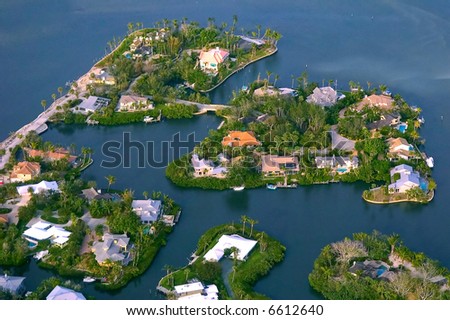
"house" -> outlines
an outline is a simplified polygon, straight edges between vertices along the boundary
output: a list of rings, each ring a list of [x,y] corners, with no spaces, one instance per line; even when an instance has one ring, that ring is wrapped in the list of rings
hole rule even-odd
[[[71,289],[70,289],[57,285],[48,295],[45,300],[86,300],[86,299],[83,294],[80,293]]]
[[[153,104],[149,99],[145,97],[141,97],[133,95],[122,95],[120,98],[117,108],[118,111],[127,111],[131,112],[132,111],[154,109]]]
[[[366,96],[361,102],[360,101],[356,107],[357,112],[358,111],[362,111],[365,107],[377,107],[383,110],[392,110],[394,106],[394,101],[390,96],[382,95],[377,95],[373,94],[369,96]]]
[[[299,172],[299,165],[297,157],[293,156],[288,156],[266,155],[262,155],[261,158],[262,165],[261,170],[264,175],[272,175],[293,174]]]
[[[201,71],[216,73],[218,72],[219,65],[223,63],[229,56],[229,52],[227,50],[221,49],[217,47],[208,51],[204,51],[202,50],[199,57]]]
[[[21,195],[25,195],[29,194],[30,187],[32,190],[32,194],[37,194],[47,192],[58,192],[60,191],[57,183],[58,182],[52,181],[49,182],[44,180],[40,182],[41,183],[21,186],[17,187],[16,189],[20,196]]]
[[[94,200],[119,201],[121,199],[119,195],[115,193],[102,192],[101,188],[97,190],[91,187],[92,188],[84,189],[82,191],[81,197],[82,197],[90,202]]]
[[[389,156],[391,159],[396,158],[400,158],[406,160],[408,160],[413,156],[414,150],[413,146],[407,142],[407,140],[403,138],[390,138],[386,140],[389,148]]]
[[[257,97],[270,96],[279,96],[283,97],[296,96],[297,92],[293,89],[289,88],[278,88],[271,86],[264,86],[254,90],[253,95]]]
[[[261,144],[256,138],[253,132],[249,131],[230,131],[228,135],[223,138],[222,143],[223,146],[238,147],[259,146]]]
[[[220,166],[215,166],[214,162],[210,160],[204,159],[200,159],[198,155],[197,154],[193,154],[191,159],[191,163],[194,169],[194,176],[197,177],[211,176],[220,178],[225,176],[228,171],[227,168]]]
[[[39,163],[35,162],[31,162],[25,161],[19,163],[13,167],[13,170],[10,176],[11,182],[23,182],[28,181],[36,177],[40,174],[41,170],[41,167]]]
[[[400,122],[401,118],[400,114],[396,113],[390,113],[385,115],[381,115],[381,119],[367,125],[368,130],[372,131],[373,130],[379,130],[384,127],[392,127],[397,126]]]
[[[349,269],[350,273],[355,276],[360,275],[364,277],[369,277],[372,279],[376,279],[390,281],[392,280],[395,274],[391,271],[388,270],[390,269],[389,265],[382,261],[376,260],[367,260],[358,262],[354,261],[353,265]]]
[[[159,219],[162,209],[162,202],[159,200],[155,200],[150,199],[146,200],[133,200],[132,203],[133,212],[135,212],[140,218],[142,223],[147,224],[153,223]]]
[[[359,164],[359,160],[358,157],[345,157],[337,156],[337,157],[333,155],[332,157],[316,157],[315,159],[316,167],[320,169],[326,168],[330,168],[337,171],[339,174],[343,174],[349,172],[350,170],[358,168]]]
[[[235,246],[238,250],[236,259],[242,261],[246,260],[247,257],[250,252],[256,245],[258,241],[250,240],[235,234],[232,235],[222,235],[216,245],[204,255],[204,260],[212,262],[218,262],[223,256],[226,249],[230,249]]]
[[[306,101],[309,103],[324,107],[329,107],[334,105],[338,100],[342,99],[346,96],[342,94],[340,94],[335,90],[329,86],[325,87],[317,87],[314,89],[312,94],[308,96]]]
[[[179,297],[187,296],[191,295],[200,294],[203,292],[204,288],[203,284],[200,282],[195,282],[191,283],[174,286],[175,292],[178,298]]]
[[[29,158],[42,158],[42,160],[51,162],[60,160],[65,159],[71,164],[74,164],[77,159],[77,156],[71,155],[69,151],[63,148],[57,148],[54,150],[46,151],[28,148],[23,148],[25,152]]]
[[[415,188],[420,188],[426,192],[427,186],[425,181],[421,178],[419,173],[415,172],[412,167],[408,165],[402,164],[391,169],[390,173],[393,183],[388,186],[389,193],[404,193],[409,190]],[[397,179],[398,174],[399,178]]]
[[[99,265],[106,265],[112,262],[118,261],[126,266],[131,259],[129,252],[130,246],[130,240],[125,234],[121,235],[105,233],[102,238],[102,241],[97,241],[93,244],[92,248],[95,258]]]
[[[94,75],[94,76],[91,80],[90,78],[90,83],[102,84],[111,85],[115,85],[116,83],[115,77],[110,74],[106,69],[102,69],[99,74]]]
[[[14,295],[19,296],[17,295],[22,295],[25,291],[24,280],[27,278],[23,277],[10,276],[6,274],[4,276],[0,276],[0,290],[6,292],[8,292]]]
[[[205,286],[200,282],[193,282],[191,283],[175,286],[175,293],[177,297],[177,300],[192,300],[197,301],[214,300],[218,300],[218,295],[219,291],[216,285],[211,285]]]
[[[23,233],[23,237],[28,241],[36,244],[41,241],[50,240],[52,244],[55,244],[59,246],[63,246],[69,239],[71,233],[63,228],[58,226],[54,226],[48,222],[38,221]]]
[[[108,105],[110,101],[110,99],[94,96],[90,96],[90,97],[81,102],[75,109],[74,112],[77,113],[85,114],[86,115],[90,113],[93,113]]]

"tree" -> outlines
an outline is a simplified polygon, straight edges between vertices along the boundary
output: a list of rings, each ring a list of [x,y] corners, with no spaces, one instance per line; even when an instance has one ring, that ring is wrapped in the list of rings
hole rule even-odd
[[[56,95],[54,92],[51,96],[53,100],[54,103],[56,99]]]
[[[189,268],[185,268],[184,271],[185,279],[186,283],[188,279],[190,274],[190,270]]]
[[[368,255],[367,251],[362,242],[358,241],[354,241],[347,238],[342,241],[330,244],[331,246],[336,255],[337,255],[336,260],[340,262],[343,267],[347,267],[351,259],[359,257],[364,257]]]
[[[267,234],[264,232],[260,232],[257,236],[257,240],[258,240],[260,248],[260,252],[264,252],[267,248],[268,244],[267,238]]]
[[[116,182],[116,177],[112,175],[109,175],[104,178],[106,179],[108,183],[108,187],[107,191],[109,192],[110,188],[110,186]]]
[[[252,237],[253,229],[254,225],[259,223],[258,221],[251,218],[247,218],[249,219],[247,220],[251,227],[251,228],[250,232],[249,237]]]
[[[279,76],[277,73],[275,76],[274,84],[273,84],[275,88],[277,81],[279,80]]]
[[[45,110],[47,105],[47,101],[44,99],[42,100],[41,101],[41,105],[43,108],[45,112]]]
[[[393,255],[395,250],[395,246],[397,245],[400,240],[400,236],[399,235],[394,233],[395,234],[393,234],[387,238],[388,242],[391,247],[391,251],[390,254]]]
[[[241,217],[242,227],[242,233],[245,237],[245,225],[248,220],[248,217],[246,215],[242,215]]]
[[[144,191],[143,194],[144,197],[147,201],[149,194],[149,192],[148,191]]]
[[[63,92],[63,88],[62,87],[58,87],[57,89],[59,93],[60,97],[61,97]]]

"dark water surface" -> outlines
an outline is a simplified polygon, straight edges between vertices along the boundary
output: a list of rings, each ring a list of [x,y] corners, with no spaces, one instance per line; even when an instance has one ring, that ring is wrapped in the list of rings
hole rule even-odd
[[[291,75],[296,77],[306,68],[312,81],[320,82],[337,79],[340,88],[346,88],[349,80],[359,81],[364,87],[369,80],[374,87],[383,82],[395,93],[400,93],[409,103],[422,107],[426,123],[421,132],[426,139],[426,151],[435,158],[434,176],[439,186],[435,200],[428,205],[402,204],[387,206],[369,205],[362,201],[361,193],[367,186],[362,184],[303,187],[296,190],[245,190],[240,193],[230,191],[220,192],[179,189],[166,180],[162,169],[138,168],[108,170],[100,168],[101,156],[100,147],[107,140],[121,138],[123,132],[130,132],[134,140],[158,142],[169,139],[179,131],[184,136],[195,131],[198,139],[206,136],[209,129],[216,128],[221,120],[209,115],[189,120],[173,121],[149,126],[139,125],[110,128],[56,126],[43,135],[44,139],[67,145],[73,143],[94,148],[94,164],[84,174],[85,178],[105,183],[104,175],[114,174],[117,178],[116,188],[132,188],[138,196],[145,190],[163,190],[183,206],[183,216],[169,240],[147,272],[123,289],[113,293],[98,292],[90,285],[84,291],[99,299],[155,299],[155,285],[163,274],[162,267],[167,264],[181,267],[195,247],[198,237],[211,226],[239,219],[244,214],[259,220],[258,228],[279,239],[287,248],[285,261],[257,284],[256,289],[276,299],[311,299],[319,297],[309,288],[307,277],[320,250],[326,244],[357,232],[369,232],[374,229],[387,233],[398,232],[411,249],[424,252],[450,268],[449,232],[450,220],[448,209],[450,170],[448,165],[449,150],[450,28],[450,8],[446,0],[428,1],[334,1],[330,0],[308,1],[230,1],[218,3],[214,1],[74,1],[3,1],[0,6],[0,138],[4,137],[41,113],[40,99],[48,99],[64,83],[85,73],[104,52],[107,41],[126,32],[126,24],[131,21],[142,21],[146,27],[164,18],[181,20],[182,16],[206,24],[207,17],[215,17],[218,24],[224,21],[231,23],[233,13],[239,15],[238,27],[253,28],[258,24],[278,30],[283,35],[277,54],[252,66],[230,78],[223,86],[210,95],[215,102],[222,103],[229,99],[232,92],[270,70],[280,76],[279,85],[291,86]],[[25,272],[29,289],[33,289],[48,273],[31,264]]]

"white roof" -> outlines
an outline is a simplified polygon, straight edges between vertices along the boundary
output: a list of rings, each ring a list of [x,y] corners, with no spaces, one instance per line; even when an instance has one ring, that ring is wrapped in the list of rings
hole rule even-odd
[[[46,298],[46,300],[86,300],[86,298],[80,293],[70,289],[57,285],[49,294]]]
[[[237,260],[244,260],[257,243],[257,241],[244,238],[238,235],[234,234],[235,235],[222,235],[217,244],[209,251],[204,255],[204,259],[208,261],[219,261],[223,256],[224,249],[228,249],[234,247],[238,248]]]
[[[93,112],[109,104],[110,99],[94,96],[89,96],[88,98],[81,103],[78,107],[80,109]]]
[[[199,159],[199,157],[197,154],[193,154],[192,157],[191,162],[195,170],[196,168],[197,170],[204,169],[210,169],[214,167],[212,161],[204,159]]]
[[[38,194],[38,193],[51,190],[57,192],[59,192],[59,188],[57,182],[55,181],[51,181],[49,182],[44,180],[37,184],[32,184],[28,185],[20,186],[16,188],[18,193],[21,195],[29,194],[28,193],[29,188],[32,188],[34,194]]]
[[[200,282],[193,282],[195,283],[190,283],[176,286],[174,287],[177,294],[187,294],[191,292],[194,292],[199,290],[203,290],[204,288],[203,284]]]
[[[218,295],[219,291],[216,285],[209,285],[203,289],[202,293],[197,293],[178,297],[178,300],[192,300],[197,301],[214,300],[218,300]]]
[[[52,226],[51,224],[40,221],[33,225],[23,233],[24,237],[32,239],[38,241],[46,240],[51,238],[55,238],[52,241],[56,243],[62,244],[68,241],[68,238],[72,233],[58,226]]]
[[[59,237],[55,239],[54,238],[53,242],[61,245],[65,244],[69,239],[70,238],[64,237]]]

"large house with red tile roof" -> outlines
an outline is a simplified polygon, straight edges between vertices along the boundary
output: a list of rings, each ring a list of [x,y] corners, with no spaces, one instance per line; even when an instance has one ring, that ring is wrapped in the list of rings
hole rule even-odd
[[[39,163],[35,162],[31,162],[25,161],[19,163],[13,167],[13,170],[10,176],[11,182],[23,182],[28,181],[34,178],[39,175],[41,171],[41,167]]]
[[[253,132],[249,131],[230,131],[228,135],[223,138],[222,143],[223,146],[240,147],[254,146],[258,146],[261,144],[256,138]]]
[[[211,49],[208,51],[201,51],[199,58],[200,63],[200,67],[202,71],[215,73],[218,72],[218,68],[220,64],[224,62],[228,57],[229,56],[229,52],[227,50],[221,49],[218,47],[214,48],[216,49]]]
[[[63,148],[58,148],[53,151],[44,151],[35,149],[25,148],[24,149],[28,157],[33,158],[39,157],[41,158],[45,161],[55,161],[63,159],[67,159],[69,163],[72,163],[76,161],[77,157],[73,155],[71,155],[69,151]]]

